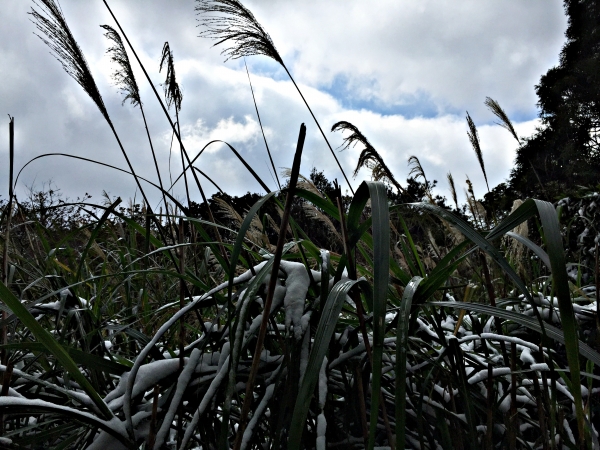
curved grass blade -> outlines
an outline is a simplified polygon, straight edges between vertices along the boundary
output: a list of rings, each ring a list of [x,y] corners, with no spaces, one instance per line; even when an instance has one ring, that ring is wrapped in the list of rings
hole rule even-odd
[[[105,419],[111,419],[115,416],[87,379],[81,372],[78,367],[66,351],[55,339],[52,335],[41,326],[26,308],[3,283],[0,283],[0,298],[32,333],[38,341],[42,343],[57,359],[68,372],[75,382],[77,382],[100,410]]]
[[[523,282],[500,252],[490,241],[492,239],[489,235],[485,238],[462,219],[446,210],[430,203],[417,203],[411,205],[418,209],[425,210],[441,217],[455,226],[464,236],[475,244],[489,255],[506,273],[524,295],[530,304],[542,330],[542,334],[544,335],[545,324],[531,295],[527,288]],[[528,208],[520,208],[512,214],[521,213]],[[508,222],[506,220],[502,224],[505,228]],[[529,202],[528,207],[533,203]],[[517,225],[513,225],[511,229]]]
[[[126,365],[107,359],[102,358],[96,355],[71,347],[63,347],[75,363],[87,366],[92,366],[95,368],[117,376],[130,369]],[[0,348],[15,349],[22,349],[34,352],[43,352],[48,353],[49,351],[48,347],[41,343],[37,342],[19,342],[0,346]]]
[[[288,450],[300,450],[302,442],[302,436],[310,403],[317,383],[320,369],[330,344],[341,310],[350,290],[357,284],[367,292],[372,290],[366,281],[347,280],[336,283],[330,292],[322,312],[321,318],[318,324],[313,345],[304,377],[300,386],[292,417],[288,443]]]
[[[540,258],[540,259],[548,269],[551,269],[551,264],[550,259],[547,253],[540,247],[534,243],[530,240],[516,233],[510,231],[505,233],[506,235],[516,240],[530,249],[534,254]]]
[[[339,214],[337,206],[329,200],[321,197],[314,193],[301,188],[297,188],[295,192],[297,196],[303,198],[322,210],[329,215],[334,219],[339,221]]]
[[[124,433],[119,433],[118,429],[124,430],[121,422],[115,417],[111,420],[102,420],[89,413],[76,410],[76,409],[51,403],[46,401],[14,397],[0,397],[0,413],[19,414],[51,413],[56,414],[65,415],[76,421],[97,427],[101,429],[117,439],[127,448],[134,449],[138,447],[128,439]]]
[[[531,199],[527,199],[512,213],[504,219],[487,234],[486,239],[492,241],[505,235],[505,234],[533,216],[534,216],[537,211],[535,201]]]
[[[433,305],[467,310],[498,317],[509,320],[541,334],[542,330],[537,321],[532,318],[522,314],[500,308],[482,304],[475,303],[453,302],[432,302],[427,305]],[[600,367],[600,354],[590,346],[581,341],[578,341],[579,353],[584,357]],[[566,341],[564,331],[554,326],[546,323],[544,327],[545,333],[547,337],[565,345]]]
[[[557,213],[555,207],[550,203],[538,200],[534,200],[538,209],[544,232],[544,238],[548,251],[552,271],[553,289],[557,297],[561,319],[561,323],[565,338],[565,346],[569,368],[571,372],[572,392],[574,400],[578,425],[579,436],[580,442],[585,442],[584,425],[584,414],[582,400],[580,377],[579,342],[576,321],[568,285],[568,278]]]
[[[77,159],[110,168],[124,173],[129,175],[133,175],[131,172],[109,164],[75,155],[73,155],[62,153],[46,153],[37,156],[31,159],[25,164],[22,167],[19,171],[16,178],[15,185],[16,185],[20,175],[28,165],[41,158],[51,156],[62,156],[70,158]],[[184,207],[180,202],[168,192],[163,190],[157,185],[144,177],[138,176],[138,178],[158,189],[173,202],[173,204],[183,211]],[[106,207],[99,205],[93,205],[102,208],[106,208]],[[62,204],[60,207],[70,205],[68,204]]]
[[[396,389],[395,393],[396,447],[399,450],[404,450],[405,446],[406,408],[406,363],[409,322],[412,301],[417,289],[423,278],[416,276],[409,282],[404,291],[400,306],[397,329],[396,340],[396,376],[395,385]]]
[[[221,143],[227,145],[234,154],[240,161],[248,171],[256,180],[260,185],[267,193],[271,191],[258,175],[240,154],[237,150],[228,143],[224,141],[220,140],[213,140],[206,144],[191,161],[190,160],[184,171],[187,171],[192,165],[211,144],[216,143]],[[182,172],[175,180],[171,185],[170,189],[174,186],[179,179],[183,176]]]

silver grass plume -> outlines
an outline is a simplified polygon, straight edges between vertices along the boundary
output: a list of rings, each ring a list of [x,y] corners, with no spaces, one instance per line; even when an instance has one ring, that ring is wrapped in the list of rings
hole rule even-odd
[[[262,27],[251,12],[237,0],[199,0],[194,10],[199,14],[210,14],[202,18],[202,24],[207,28],[199,35],[218,41],[212,46],[216,46],[227,41],[233,42],[220,53],[226,56],[226,60],[255,55],[264,55],[273,59],[282,65],[284,64],[270,36]]]
[[[450,187],[451,194],[457,210],[458,210],[458,205],[457,194],[454,180],[452,175],[451,172],[448,172],[447,177]]]
[[[474,219],[479,221],[481,227],[484,227],[484,221],[486,217],[486,211],[482,204],[476,199],[472,182],[467,175],[466,182],[468,188],[465,193],[470,211]]]
[[[54,0],[34,0],[34,4],[39,8],[41,12],[32,8],[30,13],[33,17],[33,22],[42,35],[36,34],[52,51],[54,56],[61,64],[66,72],[79,84],[95,103],[106,120],[110,123],[110,119],[102,98],[82,51],[72,34],[67,24],[61,9]]]
[[[308,201],[303,204],[303,208],[306,214],[313,219],[319,221],[324,224],[327,228],[331,237],[332,235],[338,242],[343,243],[342,237],[329,217]]]
[[[487,97],[484,103],[496,117],[500,120],[497,124],[508,130],[517,141],[520,145],[520,140],[510,120],[507,115],[497,102],[489,97]]]
[[[483,173],[488,191],[489,191],[489,186],[486,172],[483,158],[478,134],[477,129],[473,121],[468,112],[466,118],[469,129],[467,132],[469,139],[478,159],[481,168]]]
[[[100,26],[107,31],[104,35],[108,40],[113,41],[114,45],[108,48],[106,52],[110,56],[110,60],[118,65],[121,69],[117,69],[112,73],[112,78],[115,84],[125,96],[122,102],[122,106],[129,99],[133,106],[140,106],[141,102],[139,90],[136,80],[131,67],[130,61],[121,38],[119,34],[114,29],[108,25],[102,25]]]
[[[181,109],[181,105],[183,96],[176,79],[173,53],[170,48],[169,43],[165,41],[163,48],[158,72],[162,72],[163,66],[166,66],[166,77],[163,85],[167,109],[174,105],[177,125],[177,134],[181,140],[181,135],[180,122],[178,114]],[[183,146],[180,139],[181,153],[181,160],[188,207],[191,205],[191,201],[187,176]],[[201,186],[197,180],[198,186],[202,196],[206,204],[205,196]],[[212,216],[212,214],[209,207],[209,216]],[[192,173],[195,177],[195,174],[192,169]]]
[[[228,46],[220,53],[226,56],[226,60],[256,55],[264,55],[278,62],[287,73],[314,120],[351,191],[354,192],[349,180],[323,130],[317,119],[297,84],[279,54],[271,38],[256,19],[252,13],[237,0],[198,0],[195,9],[198,15],[204,15],[200,20],[200,25],[206,28],[198,36],[216,40],[215,46],[226,42]],[[235,443],[236,448],[240,445]]]
[[[423,178],[427,189],[428,187],[428,181],[425,174],[424,170],[417,156],[413,155],[408,158],[408,164],[411,169],[409,173],[409,176],[415,175],[415,179],[420,177]]]
[[[301,174],[299,174],[297,184],[296,183],[297,188],[305,189],[306,190],[317,195],[322,198],[326,197],[318,189],[312,181],[308,178]],[[292,170],[289,168],[284,168],[281,172],[282,178],[291,178],[291,174]]]
[[[504,111],[497,102],[489,97],[486,97],[484,104],[489,108],[494,115],[500,119],[500,122],[495,122],[499,125],[508,130],[521,146],[521,141],[518,136],[510,120]],[[540,185],[543,192],[546,193],[545,185],[543,184],[535,167],[531,162],[531,160],[529,160],[532,169]]]
[[[263,230],[263,226],[257,214],[252,219],[250,226],[246,233],[246,238],[251,242],[259,246],[264,246],[269,243]],[[243,220],[242,216],[235,210],[235,208],[223,199],[219,197],[214,198],[218,209],[225,217],[231,220],[235,223],[237,228],[241,227]]]
[[[100,25],[106,32],[104,36],[115,44],[108,48],[106,52],[109,55],[112,62],[117,64],[118,68],[113,72],[112,77],[114,83],[121,91],[125,96],[122,102],[123,106],[128,99],[134,107],[139,106],[147,133],[148,139],[154,162],[164,203],[167,203],[161,176],[152,142],[150,136],[140,95],[139,88],[132,69],[129,58],[120,35],[117,31],[108,25]]]
[[[173,104],[177,112],[181,110],[181,104],[183,95],[176,80],[173,53],[170,49],[169,43],[165,42],[162,53],[159,70],[161,72],[164,64],[166,67],[166,77],[165,82],[163,85],[167,107],[170,108]]]
[[[357,143],[363,144],[364,148],[360,154],[358,162],[353,175],[355,178],[362,167],[366,167],[371,170],[373,179],[377,181],[381,180],[386,181],[394,185],[399,192],[405,191],[395,178],[385,163],[383,159],[356,126],[346,121],[340,121],[333,125],[331,131],[349,131],[352,133],[343,139],[342,150],[347,149],[351,146],[356,146]]]
[[[430,186],[425,174],[424,170],[417,156],[413,155],[409,157],[408,162],[409,167],[411,168],[409,172],[409,177],[413,175],[415,176],[415,179],[420,177],[424,180],[425,190],[426,195],[429,201],[433,203],[433,199],[432,195],[430,191]]]

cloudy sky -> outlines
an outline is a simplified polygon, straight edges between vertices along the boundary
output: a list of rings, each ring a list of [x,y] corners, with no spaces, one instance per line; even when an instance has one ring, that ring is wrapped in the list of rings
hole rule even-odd
[[[469,176],[479,197],[486,192],[485,183],[467,136],[466,110],[477,124],[491,188],[509,177],[517,144],[483,104],[487,96],[497,100],[511,118],[520,136],[530,136],[538,125],[535,89],[541,75],[557,63],[567,24],[561,0],[380,0],[373,2],[354,0],[243,0],[271,37],[335,149],[341,145],[344,134],[329,132],[333,124],[343,119],[357,126],[380,153],[398,180],[405,180],[409,171],[407,160],[411,154],[418,156],[429,179],[438,179],[438,192],[449,197],[446,174],[452,171],[460,195]],[[212,139],[227,141],[243,155],[270,188],[276,187],[255,111],[243,60],[224,62],[220,47],[212,47],[212,41],[198,37],[200,29],[192,0],[108,1],[158,89],[165,78],[158,70],[163,43],[168,41],[174,54],[176,74],[184,95],[180,120],[185,147],[193,157]],[[0,112],[5,114],[0,127],[0,199],[6,199],[8,188],[8,115],[15,116],[16,136],[15,172],[19,171],[30,159],[45,153],[67,153],[126,168],[126,163],[108,125],[93,102],[64,70],[37,36],[29,14],[33,1],[4,0],[0,13]],[[262,55],[246,58],[264,130],[278,171],[291,165],[300,123],[304,122],[308,128],[301,172],[308,175],[314,166],[330,179],[344,180],[328,148],[289,78],[278,64]],[[138,174],[158,181],[139,108],[121,104],[122,96],[110,80],[114,67],[105,54],[108,43],[99,24],[115,25],[101,0],[61,0],[61,5],[68,23],[86,57],[115,127]],[[55,156],[38,159],[22,170],[16,192],[22,200],[32,186],[35,191],[51,185],[72,199],[89,192],[100,203],[103,191],[126,199],[136,195],[135,183],[125,174],[86,162]],[[166,119],[138,65],[133,63],[163,180],[174,178],[182,171],[178,146],[174,146],[170,157],[171,132]],[[230,195],[262,190],[226,146],[213,143],[198,160],[197,165]],[[349,178],[357,162],[360,147],[336,154]],[[354,188],[371,174],[364,168],[352,182]],[[160,195],[150,186],[146,190],[156,206]],[[175,196],[184,199],[184,192],[180,182],[174,187]],[[192,199],[199,200],[197,189],[191,189]],[[209,194],[216,189],[204,182]]]

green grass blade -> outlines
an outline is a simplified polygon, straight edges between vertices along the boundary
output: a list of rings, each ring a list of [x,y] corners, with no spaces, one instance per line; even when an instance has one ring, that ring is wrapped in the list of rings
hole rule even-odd
[[[63,347],[76,364],[80,364],[86,366],[92,366],[97,369],[104,371],[111,374],[119,376],[130,369],[128,366],[98,356],[72,347]],[[48,347],[44,344],[37,342],[19,342],[3,345],[1,345],[0,348],[15,349],[23,349],[32,352],[40,352],[49,353]]]
[[[482,304],[458,302],[432,302],[428,304],[478,312],[492,316],[496,316],[516,323],[539,333],[543,332],[537,320],[519,313],[492,306]],[[588,345],[581,341],[578,341],[579,353],[584,357],[600,367],[600,354]],[[544,327],[545,333],[547,337],[563,344],[566,346],[566,340],[563,330],[546,323]]]
[[[370,285],[365,281],[347,280],[349,281],[338,282],[331,290],[324,307],[317,329],[305,374],[300,387],[294,409],[289,433],[288,450],[300,450],[302,442],[302,436],[308,411],[324,358],[327,352],[343,305],[351,288],[358,284],[363,288],[370,292]]]
[[[385,321],[387,298],[389,282],[390,238],[389,212],[386,188],[383,183],[367,181],[359,186],[357,196],[362,189],[368,188],[371,201],[372,216],[373,254],[373,350],[371,418],[368,449],[373,449],[375,444],[375,438],[377,431],[377,421],[379,406],[381,383],[383,344],[385,332]]]
[[[524,283],[500,252],[490,241],[490,238],[486,239],[466,222],[462,219],[446,210],[435,205],[427,203],[412,204],[418,209],[428,211],[440,217],[454,225],[464,236],[484,251],[499,265],[525,296],[530,304],[542,330],[542,335],[545,326],[533,298]],[[525,202],[528,209],[533,202]],[[508,226],[513,224],[506,225],[503,221],[504,227]],[[519,212],[519,207],[515,213]]]
[[[336,220],[339,220],[339,213],[336,205],[335,205],[329,200],[323,198],[313,192],[308,191],[304,189],[297,188],[295,192],[297,197],[300,197],[312,203],[313,205],[322,210]]]
[[[528,199],[522,204],[499,224],[490,231],[486,237],[488,240],[492,241],[502,236],[507,232],[513,229],[534,215],[537,211],[535,203],[533,199]]]
[[[123,433],[119,433],[117,424],[121,424],[118,419],[110,420],[102,420],[89,413],[76,410],[77,409],[54,404],[46,401],[15,397],[2,397],[0,400],[0,413],[7,414],[23,414],[28,415],[38,413],[48,413],[64,415],[76,421],[97,427],[101,429],[117,439],[128,448],[135,449],[136,445],[128,440],[124,432],[124,428],[120,427]]]
[[[413,278],[405,288],[401,302],[399,312],[396,339],[396,377],[395,390],[396,449],[400,450],[404,450],[405,446],[406,408],[406,363],[408,339],[409,319],[411,309],[412,301],[417,289],[423,278],[417,276]]]
[[[424,267],[420,257],[418,253],[411,235],[407,226],[405,222],[400,215],[398,218],[401,224],[406,238],[408,242],[411,253],[414,260],[417,263],[421,277],[425,277],[426,276]]]
[[[97,406],[106,420],[114,417],[113,413],[81,372],[76,364],[63,347],[57,342],[53,336],[40,325],[27,309],[4,284],[0,282],[0,298],[13,312],[29,330],[35,337],[41,343],[55,356],[61,365],[68,371],[70,376],[76,381]]]
[[[85,248],[80,257],[80,263],[77,271],[76,280],[80,280],[81,272],[85,263],[85,259],[89,250],[95,241],[104,224],[110,215],[123,200],[119,197],[106,209],[91,234],[90,238],[89,238]],[[147,233],[148,237],[149,239],[149,233]]]
[[[229,273],[229,284],[228,288],[229,294],[228,294],[231,299],[231,290],[233,286],[233,281],[235,274],[236,265],[240,255],[246,234],[251,225],[252,220],[255,215],[263,204],[264,204],[277,193],[277,191],[273,191],[264,196],[253,205],[248,212],[241,226],[231,253]]]
[[[534,243],[530,240],[516,233],[508,231],[510,232],[506,232],[506,235],[516,240],[531,250],[534,254],[540,258],[540,259],[548,269],[551,269],[551,264],[550,259],[547,253],[540,247]]]
[[[556,210],[552,204],[544,201],[535,200],[540,216],[544,232],[544,236],[552,269],[553,289],[557,297],[561,319],[561,323],[565,339],[565,348],[569,367],[571,374],[572,387],[579,432],[579,438],[582,443],[585,439],[584,430],[584,417],[580,379],[579,342],[576,321],[568,285],[568,278],[557,214]]]

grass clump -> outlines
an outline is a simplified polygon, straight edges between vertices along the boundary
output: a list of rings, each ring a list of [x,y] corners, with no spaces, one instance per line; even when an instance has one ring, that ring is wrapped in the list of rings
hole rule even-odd
[[[598,382],[597,255],[590,261],[585,231],[579,235],[586,248],[568,247],[567,256],[582,255],[576,274],[563,249],[564,216],[561,225],[554,205],[529,198],[505,217],[485,216],[473,195],[469,210],[459,208],[451,175],[455,213],[437,204],[418,156],[411,157],[412,173],[424,181],[417,192],[426,201],[396,204],[389,199],[407,197],[417,181],[401,186],[364,135],[352,124],[340,121],[332,128],[353,133],[344,142],[364,145],[359,164],[375,171],[375,177],[395,186],[395,193],[381,181],[363,182],[352,196],[342,197],[340,187],[317,176],[301,177],[299,168],[306,127],[302,123],[287,187],[237,203],[225,194],[199,205],[178,203],[160,181],[157,187],[166,202],[163,214],[151,210],[147,202],[121,206],[121,199],[63,201],[52,191],[36,193],[21,203],[10,193],[0,221],[0,243],[4,252],[1,290],[2,332],[1,444],[8,448],[199,448],[203,449],[314,448],[591,448],[597,440]],[[241,2],[199,1],[197,11],[205,16],[206,35],[231,45],[224,52],[230,58],[266,53],[285,67],[268,34]],[[32,16],[68,73],[87,89],[91,73],[56,4],[48,0]],[[122,30],[103,26],[114,45],[108,51],[120,68],[115,80],[135,106],[142,106],[123,40],[129,42]],[[166,96],[178,109],[172,52],[166,43],[160,65],[167,63]],[[195,170],[182,145],[182,176],[189,169],[202,193]],[[527,222],[539,224],[540,233],[516,233]],[[497,103],[487,100],[506,127],[510,123]],[[474,146],[479,142],[474,124],[468,133]],[[180,142],[179,118],[176,126],[163,108]],[[512,239],[523,247],[513,252]],[[315,223],[328,232],[315,233]]]

